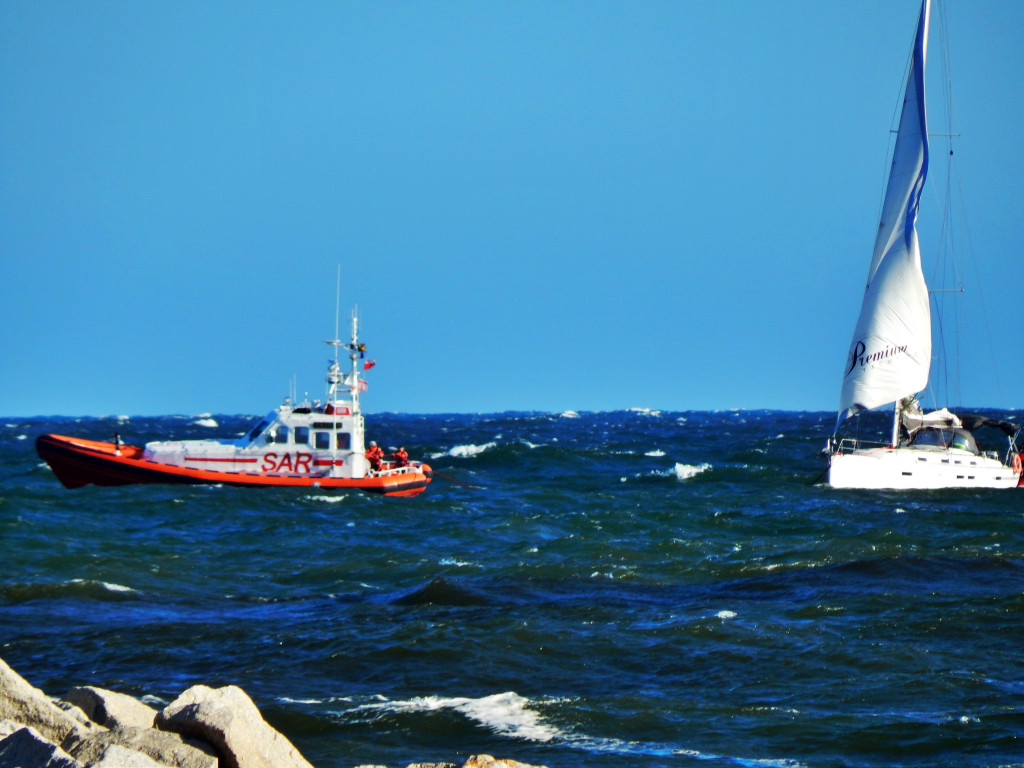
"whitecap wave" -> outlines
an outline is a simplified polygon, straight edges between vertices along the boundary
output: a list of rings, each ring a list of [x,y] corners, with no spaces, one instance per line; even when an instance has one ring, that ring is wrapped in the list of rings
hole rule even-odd
[[[650,451],[645,452],[644,455],[650,457],[662,457],[666,455],[664,451],[659,449],[655,449]]]
[[[681,463],[676,463],[672,468],[651,470],[646,473],[639,473],[632,476],[624,476],[620,477],[620,482],[624,483],[633,480],[653,477],[664,478],[672,478],[681,481],[688,480],[712,468],[712,464],[706,463],[698,465],[689,465]]]
[[[77,584],[97,584],[112,592],[135,592],[136,590],[130,587],[114,583],[83,579],[79,578],[80,579],[72,579],[70,583]]]
[[[489,728],[500,734],[532,741],[547,742],[560,735],[560,731],[555,727],[545,723],[539,713],[529,708],[529,700],[513,692],[508,692],[476,699],[463,699],[454,704],[455,708]]]
[[[703,463],[699,465],[689,465],[681,463],[676,463],[672,471],[676,478],[681,481],[690,479],[712,468],[711,464],[707,463]]]
[[[324,494],[320,495],[313,495],[305,497],[307,500],[332,504],[339,503],[345,500],[346,496],[344,495],[329,495]]]
[[[492,441],[481,445],[474,445],[472,444],[455,446],[446,452],[431,454],[430,458],[435,459],[447,456],[455,458],[465,458],[472,457],[496,447],[497,443]]]
[[[542,702],[532,701],[512,691],[478,698],[425,696],[403,701],[391,701],[380,695],[371,696],[371,701],[355,706],[350,712],[406,714],[451,710],[459,713],[500,735],[528,741],[544,743],[555,741],[589,753],[628,756],[640,755],[670,758],[685,757],[727,765],[764,768],[805,768],[805,764],[789,758],[750,758],[703,752],[676,744],[617,739],[590,736],[575,729],[563,730],[545,720],[534,708],[537,703],[550,704],[572,703],[566,699],[549,699]],[[351,702],[350,698],[331,698],[336,702]]]
[[[579,414],[575,411],[571,410],[567,410],[558,415],[562,418],[579,418]]]
[[[427,712],[448,709],[456,711],[477,722],[497,734],[534,742],[547,742],[564,735],[558,728],[545,722],[539,713],[530,708],[530,700],[512,691],[478,698],[454,697],[419,697],[406,701],[394,701],[364,705],[358,709],[383,709],[395,712]]]

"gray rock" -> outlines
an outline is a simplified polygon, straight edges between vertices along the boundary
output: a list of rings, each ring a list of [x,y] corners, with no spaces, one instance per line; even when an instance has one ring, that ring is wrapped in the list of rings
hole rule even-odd
[[[52,703],[44,693],[29,684],[0,659],[0,718],[33,727],[47,741],[58,744],[70,734],[86,734],[88,729]]]
[[[49,741],[33,728],[25,727],[0,740],[0,768],[85,768],[82,764],[68,755],[56,745]]]
[[[65,701],[80,708],[92,722],[110,728],[126,727],[145,728],[152,728],[157,711],[131,696],[90,686],[72,688],[64,697]]]
[[[98,760],[89,763],[87,768],[166,768],[166,766],[153,760],[142,753],[112,743],[103,751]]]
[[[91,764],[101,760],[110,746],[117,746],[145,756],[161,766],[172,768],[217,768],[217,757],[209,746],[200,742],[187,743],[176,733],[144,728],[123,727],[99,733],[91,734],[84,738],[69,737],[61,746],[72,756],[83,763]]]
[[[213,746],[221,760],[221,768],[313,768],[288,740],[264,721],[259,711],[245,692],[233,685],[213,690],[206,686],[193,686],[156,716],[156,724],[158,728],[206,740]]]
[[[51,699],[51,702],[62,711],[81,725],[88,730],[102,730],[102,727],[91,721],[79,707],[59,699]]]

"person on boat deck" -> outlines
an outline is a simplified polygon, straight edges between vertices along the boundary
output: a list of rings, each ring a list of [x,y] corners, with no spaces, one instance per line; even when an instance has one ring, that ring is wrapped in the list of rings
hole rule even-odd
[[[372,469],[376,471],[381,469],[381,464],[384,455],[382,450],[375,441],[371,441],[369,448],[366,450],[365,455]]]
[[[967,451],[971,450],[967,439],[963,434],[955,433],[950,444],[952,448],[955,448]]]
[[[397,467],[403,467],[408,465],[408,454],[403,445],[394,453],[390,455]]]

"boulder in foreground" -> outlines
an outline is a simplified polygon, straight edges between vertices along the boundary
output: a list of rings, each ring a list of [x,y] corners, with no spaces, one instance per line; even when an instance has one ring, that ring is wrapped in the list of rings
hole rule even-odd
[[[250,698],[239,688],[232,686],[214,689],[199,685],[189,689],[160,713],[130,696],[92,687],[72,688],[64,701],[47,697],[0,660],[0,768],[313,768],[286,738],[266,723]],[[461,768],[544,768],[482,754],[470,757]],[[412,763],[406,768],[460,768],[455,762]]]
[[[234,685],[215,689],[200,685],[188,689],[176,700],[156,716],[157,728],[201,739],[211,744],[219,755],[221,768],[313,768],[289,741],[265,722],[259,711],[245,692]]]
[[[40,690],[32,686],[0,659],[0,720],[8,720],[14,723],[30,726],[44,739],[55,744],[60,744],[67,736],[74,734],[84,736],[90,729],[58,707]]]

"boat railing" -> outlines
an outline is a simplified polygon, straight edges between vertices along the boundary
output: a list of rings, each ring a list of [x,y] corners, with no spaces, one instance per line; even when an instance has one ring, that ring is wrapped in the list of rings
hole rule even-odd
[[[374,476],[393,476],[412,473],[416,473],[421,471],[421,466],[419,462],[412,462],[402,466],[390,466],[384,465],[381,469],[373,471]]]
[[[858,451],[889,448],[889,444],[881,441],[869,441],[851,437],[844,437],[833,445],[833,451],[840,454],[851,453]]]

